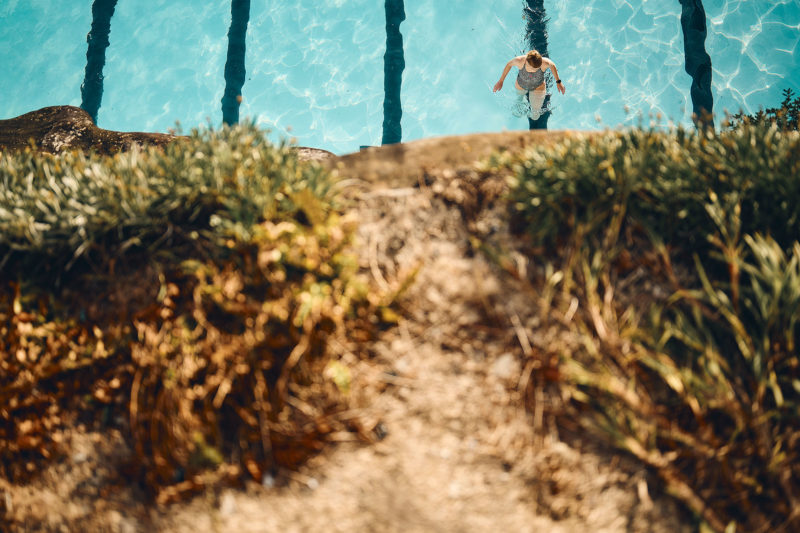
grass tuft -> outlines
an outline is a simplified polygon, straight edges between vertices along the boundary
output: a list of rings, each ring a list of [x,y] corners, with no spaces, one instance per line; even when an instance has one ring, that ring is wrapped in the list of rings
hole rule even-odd
[[[659,474],[668,492],[678,498],[706,525],[717,531],[796,530],[800,525],[800,364],[797,341],[800,329],[800,136],[769,125],[746,125],[720,134],[631,130],[582,139],[568,139],[552,149],[536,148],[505,167],[512,168],[508,201],[523,248],[544,278],[530,280],[541,289],[540,319],[563,329],[560,342],[539,348],[545,359],[558,358],[558,387],[568,400],[565,415],[580,420],[584,427],[638,458]]]

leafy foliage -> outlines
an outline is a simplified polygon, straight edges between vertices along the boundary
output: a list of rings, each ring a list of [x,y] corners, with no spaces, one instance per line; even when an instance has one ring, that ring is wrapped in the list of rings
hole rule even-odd
[[[657,471],[668,489],[712,529],[753,531],[774,528],[796,529],[800,524],[796,510],[800,495],[800,365],[797,342],[800,331],[800,252],[797,205],[800,201],[799,137],[773,127],[746,125],[724,134],[632,131],[565,141],[554,149],[537,148],[515,163],[508,199],[530,258],[544,264],[539,316],[566,329],[559,344],[540,348],[543,362],[557,357],[560,384],[570,415]]]

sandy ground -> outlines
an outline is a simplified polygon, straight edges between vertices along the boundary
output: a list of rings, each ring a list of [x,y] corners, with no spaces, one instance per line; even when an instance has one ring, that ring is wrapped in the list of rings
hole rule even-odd
[[[0,479],[0,515],[14,520],[5,527],[21,531],[197,532],[201,531],[464,532],[525,531],[664,532],[693,531],[687,517],[665,496],[658,494],[653,478],[634,462],[573,435],[564,443],[553,420],[524,411],[520,396],[521,350],[509,321],[527,302],[512,280],[470,247],[470,235],[458,207],[442,199],[441,192],[458,169],[469,172],[475,159],[486,155],[492,144],[475,136],[473,145],[467,139],[441,140],[439,162],[429,158],[436,141],[385,149],[384,158],[376,148],[337,160],[350,203],[360,219],[361,264],[378,285],[390,290],[415,270],[417,278],[402,298],[403,319],[370,347],[370,359],[356,358],[346,344],[333,347],[352,375],[351,414],[376,430],[377,442],[369,444],[344,436],[297,472],[284,472],[241,489],[215,489],[188,502],[165,507],[146,506],[142,495],[114,475],[127,453],[123,434],[100,435],[78,427],[64,435],[70,453],[27,486],[11,485]],[[502,146],[542,139],[509,134],[496,143]]]

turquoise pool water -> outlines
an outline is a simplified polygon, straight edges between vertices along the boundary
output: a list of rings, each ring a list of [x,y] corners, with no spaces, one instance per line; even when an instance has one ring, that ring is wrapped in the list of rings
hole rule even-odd
[[[263,2],[252,0],[246,37],[245,76],[240,114],[273,131],[273,138],[293,136],[299,144],[345,153],[382,142],[386,35],[384,3],[374,0],[302,0]],[[690,78],[685,72],[679,0],[546,0],[549,55],[556,62],[568,93],[553,95],[549,129],[575,128],[588,129],[631,125],[660,113],[663,123],[691,124]],[[123,131],[167,131],[179,121],[183,128],[222,124],[221,105],[231,12],[230,1],[202,2],[195,0],[119,0],[111,21],[98,126]],[[454,2],[405,0],[405,21],[400,25],[405,63],[401,88],[403,141],[431,136],[528,128],[526,120],[512,116],[514,68],[501,93],[491,93],[507,60],[526,49],[521,0],[459,0]],[[800,93],[800,0],[704,0],[708,27],[706,45],[713,67],[714,113],[720,118],[727,111],[751,111],[780,102],[784,87]],[[92,0],[3,0],[0,4],[2,23],[0,66],[0,118],[9,118],[48,105],[81,105],[81,91],[87,59],[87,35],[92,23]]]

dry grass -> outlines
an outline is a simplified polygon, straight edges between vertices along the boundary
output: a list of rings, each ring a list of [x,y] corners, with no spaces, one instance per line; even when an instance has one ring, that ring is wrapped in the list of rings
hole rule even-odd
[[[50,157],[29,153],[4,154],[1,163],[0,253],[4,258],[0,313],[0,466],[4,476],[22,480],[59,451],[59,428],[82,417],[96,418],[97,423],[117,425],[128,431],[135,454],[130,471],[160,501],[170,501],[217,482],[262,477],[279,466],[294,467],[321,448],[327,434],[349,428],[335,416],[342,409],[340,383],[326,375],[331,355],[327,340],[332,336],[367,339],[380,321],[382,302],[369,295],[350,248],[354,225],[337,211],[330,175],[318,165],[300,163],[289,148],[270,146],[256,129],[244,128],[199,134],[161,150],[136,151],[111,157],[70,153]]]

